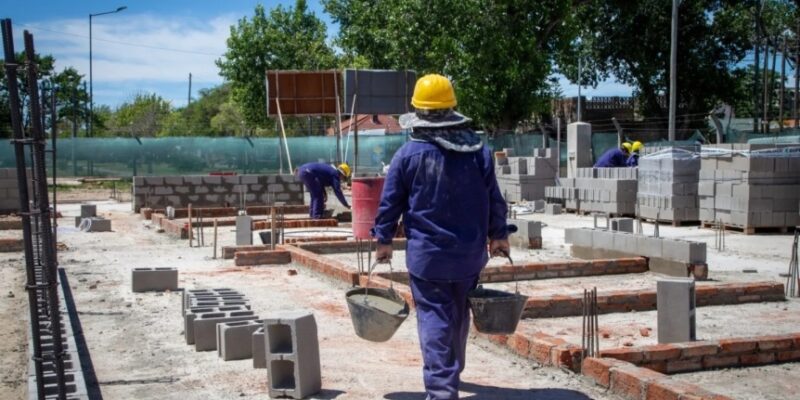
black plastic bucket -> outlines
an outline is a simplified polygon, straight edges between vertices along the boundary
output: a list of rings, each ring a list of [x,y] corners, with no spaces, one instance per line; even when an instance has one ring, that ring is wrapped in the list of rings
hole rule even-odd
[[[481,286],[469,292],[468,297],[469,304],[472,311],[475,327],[479,332],[489,334],[510,334],[514,333],[524,310],[527,299],[527,297],[518,293],[511,293],[490,289],[486,289]]]
[[[350,290],[346,293],[347,302],[354,328],[357,335],[366,340],[376,342],[384,342],[390,339],[409,314],[409,307],[406,301],[391,289],[357,287]]]

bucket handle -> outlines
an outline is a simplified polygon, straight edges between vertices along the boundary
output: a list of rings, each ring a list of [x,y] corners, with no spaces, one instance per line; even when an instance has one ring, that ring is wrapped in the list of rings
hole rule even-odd
[[[371,280],[371,276],[375,268],[380,262],[377,258],[368,269],[368,276],[367,283],[365,287],[365,295],[364,300],[367,301],[368,295],[368,291]],[[389,281],[390,285],[389,291],[394,293],[393,285],[393,281],[392,277],[393,275],[393,271],[392,267],[391,260],[387,260],[385,263],[389,265],[390,277]]]
[[[500,253],[508,259],[509,263],[509,264],[512,268],[512,281],[514,281],[515,285],[515,293],[519,295],[518,283],[518,279],[517,281],[516,276],[513,259],[510,257],[510,253],[505,251],[506,250],[499,250]]]

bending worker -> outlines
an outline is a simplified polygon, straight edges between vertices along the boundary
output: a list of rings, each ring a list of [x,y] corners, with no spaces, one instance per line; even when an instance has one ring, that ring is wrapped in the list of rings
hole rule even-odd
[[[410,274],[410,285],[417,312],[418,332],[424,362],[423,375],[428,399],[457,399],[461,373],[465,365],[465,355],[470,319],[467,295],[477,285],[480,272],[488,261],[487,242],[493,256],[509,252],[506,204],[499,190],[490,153],[469,125],[470,119],[453,110],[457,103],[450,80],[440,75],[425,75],[417,81],[411,102],[416,111],[400,117],[399,122],[404,129],[411,129],[410,140],[397,151],[390,164],[372,234],[378,241],[376,260],[387,261],[392,258],[392,242],[401,214],[407,242],[406,264]]]
[[[332,187],[335,194],[341,204],[349,209],[350,207],[341,190],[341,180],[350,177],[350,169],[348,165],[344,163],[335,168],[331,165],[323,163],[308,163],[299,167],[297,171],[297,176],[304,184],[310,195],[310,217],[313,219],[319,219],[323,218],[327,196],[325,190],[326,187]]]
[[[626,167],[631,151],[632,147],[631,143],[625,142],[618,148],[613,148],[605,152],[594,165],[594,168],[611,168]]]
[[[642,142],[636,140],[631,146],[630,156],[628,158],[626,162],[626,167],[637,167],[640,153],[640,151],[643,146]]]

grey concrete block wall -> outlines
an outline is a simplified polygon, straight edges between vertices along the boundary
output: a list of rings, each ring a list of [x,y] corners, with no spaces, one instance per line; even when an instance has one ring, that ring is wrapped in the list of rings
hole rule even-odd
[[[545,188],[545,198],[552,203],[562,203],[568,209],[579,210],[587,212],[600,212],[615,215],[634,215],[636,202],[638,173],[636,168],[578,168],[574,173],[575,177],[558,180],[561,186],[554,186]]]
[[[4,214],[9,213],[19,213],[20,200],[18,183],[17,178],[17,168],[0,168],[0,213]],[[29,192],[32,191],[31,178],[31,169],[27,169],[27,175],[29,182]]]
[[[681,148],[665,148],[659,153],[643,157],[639,159],[637,206],[640,217],[649,219],[679,223],[699,220],[699,191],[701,159],[698,153],[690,151],[696,148],[687,149]]]
[[[248,359],[253,357],[252,336],[255,331],[263,327],[263,320],[250,320],[248,321],[243,321],[222,323],[217,325],[217,345],[218,357],[226,361]]]
[[[317,327],[313,314],[306,311],[282,312],[264,320],[266,360],[268,377],[268,389],[270,397],[288,396],[297,399],[305,398],[319,392],[321,388],[321,375]]]
[[[132,292],[163,291],[169,290],[174,291],[178,289],[178,270],[174,268],[134,268],[132,271]]]
[[[276,202],[283,202],[289,205],[303,204],[304,186],[294,175],[247,175],[225,176],[196,176],[187,176],[133,177],[133,208],[137,213],[142,207],[163,208],[169,207],[184,208],[191,204],[197,207],[218,207],[239,205],[243,193],[246,204],[270,204]]]
[[[507,201],[516,202],[540,200],[545,198],[544,188],[553,185],[558,174],[558,159],[555,149],[534,149],[533,156],[517,156],[512,152],[505,157],[496,161],[495,169],[499,188],[504,197]]]
[[[707,247],[705,242],[696,242],[671,238],[659,238],[624,232],[609,231],[601,229],[581,228],[567,228],[565,232],[565,242],[577,246],[611,251],[652,258],[657,258],[673,262],[688,264],[705,264],[707,259]]]
[[[792,151],[788,145],[723,144],[705,147],[705,153],[701,161],[699,193],[699,217],[701,221],[709,223],[720,221],[726,225],[744,228],[790,228],[800,224],[800,152]]]

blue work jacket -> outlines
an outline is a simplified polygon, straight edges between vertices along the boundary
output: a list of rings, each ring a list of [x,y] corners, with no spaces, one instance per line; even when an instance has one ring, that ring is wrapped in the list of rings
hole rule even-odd
[[[334,193],[344,207],[350,207],[341,189],[341,185],[340,172],[335,168],[329,164],[316,162],[317,163],[308,163],[301,166],[297,169],[307,171],[314,176],[319,183],[324,187],[328,186],[333,188]]]
[[[629,167],[637,167],[638,165],[639,155],[637,154],[631,154],[628,158],[626,162],[626,166]]]
[[[594,165],[595,168],[609,168],[626,167],[628,159],[628,155],[625,151],[620,148],[615,148],[609,150],[603,154],[600,158]]]
[[[483,145],[478,151],[464,152],[448,150],[430,142],[412,141],[403,145],[393,157],[385,182],[373,233],[379,243],[389,244],[394,236],[401,214],[407,239],[406,264],[411,275],[428,280],[461,280],[478,275],[488,260],[487,239],[503,239],[508,237],[508,229],[506,220],[507,206],[499,190],[489,150]]]

